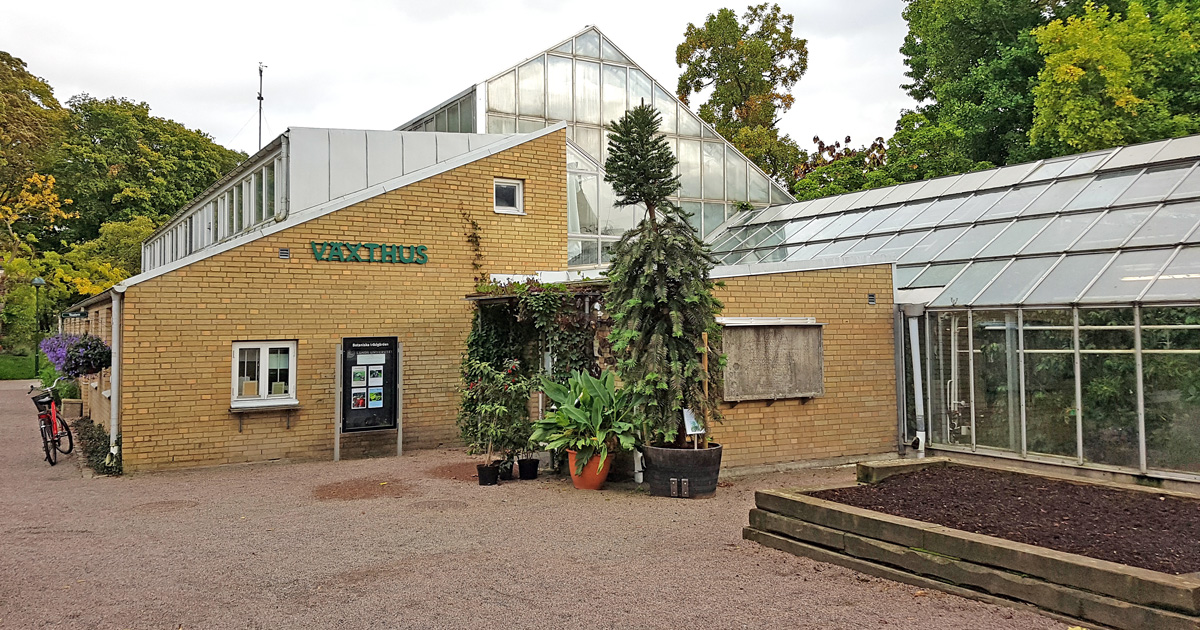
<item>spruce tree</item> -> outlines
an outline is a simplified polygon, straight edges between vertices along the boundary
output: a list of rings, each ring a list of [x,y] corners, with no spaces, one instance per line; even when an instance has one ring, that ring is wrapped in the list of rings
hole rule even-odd
[[[698,420],[718,420],[721,383],[720,329],[715,320],[723,305],[711,294],[715,285],[709,275],[716,262],[687,219],[687,214],[669,200],[679,187],[678,176],[673,174],[677,162],[665,139],[659,135],[660,115],[654,108],[642,104],[611,125],[605,181],[612,184],[617,206],[644,206],[646,217],[613,247],[605,303],[614,323],[609,337],[624,387],[633,389],[636,415],[644,419],[653,443],[682,446],[686,438],[681,410],[691,409]],[[703,394],[702,334],[708,332],[709,371],[709,396]]]

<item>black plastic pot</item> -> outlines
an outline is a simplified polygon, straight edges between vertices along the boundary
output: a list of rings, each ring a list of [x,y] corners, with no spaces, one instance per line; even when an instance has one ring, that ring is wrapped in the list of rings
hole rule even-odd
[[[488,465],[478,464],[477,470],[479,485],[486,486],[497,485],[500,469],[498,465]]]
[[[708,449],[661,448],[649,446],[643,447],[644,474],[652,496],[687,498],[704,498],[713,496],[716,490],[722,453],[722,446],[713,442]]]
[[[499,480],[510,481],[514,479],[514,467],[513,462],[509,460],[510,461],[503,461],[495,462],[495,464],[499,469]]]
[[[517,460],[518,468],[518,475],[520,480],[531,480],[537,478],[539,465],[539,460],[535,458],[521,459]]]

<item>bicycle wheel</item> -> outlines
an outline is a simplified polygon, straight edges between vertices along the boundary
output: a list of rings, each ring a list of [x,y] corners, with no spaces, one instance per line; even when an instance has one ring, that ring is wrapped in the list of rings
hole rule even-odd
[[[57,437],[59,438],[56,442],[56,447],[59,452],[65,455],[71,453],[73,449],[73,435],[69,425],[66,421],[60,419],[59,423],[60,427],[60,431]],[[66,448],[64,449],[62,444],[65,439]]]
[[[56,464],[57,456],[57,449],[53,444],[54,438],[52,434],[52,430],[47,422],[41,423],[41,431],[46,461],[52,466]]]

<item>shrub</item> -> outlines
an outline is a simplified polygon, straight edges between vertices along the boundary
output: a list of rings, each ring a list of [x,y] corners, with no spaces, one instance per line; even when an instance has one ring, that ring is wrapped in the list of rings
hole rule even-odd
[[[106,475],[121,475],[123,471],[119,448],[121,441],[119,435],[117,439],[118,453],[110,458],[109,435],[104,427],[85,417],[74,423],[74,433],[88,466],[97,474]]]

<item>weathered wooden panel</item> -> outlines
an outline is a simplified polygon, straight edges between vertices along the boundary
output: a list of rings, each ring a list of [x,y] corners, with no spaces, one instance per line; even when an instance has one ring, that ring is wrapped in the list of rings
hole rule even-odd
[[[723,332],[723,347],[727,358],[724,400],[729,401],[762,400],[815,397],[824,395],[822,327],[818,325],[789,325],[785,326],[740,326],[726,327]]]

